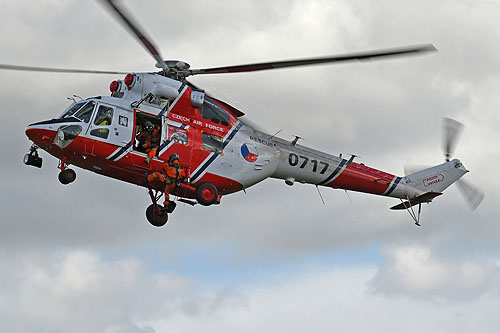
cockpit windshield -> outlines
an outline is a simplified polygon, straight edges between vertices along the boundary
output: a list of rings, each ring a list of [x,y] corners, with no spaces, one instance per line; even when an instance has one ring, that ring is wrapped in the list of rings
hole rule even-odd
[[[74,117],[78,119],[83,122],[87,123],[90,121],[94,107],[95,107],[95,102],[93,101],[85,102],[87,101],[83,101],[76,103],[69,107],[67,111],[60,117],[62,119],[72,117]]]
[[[78,111],[85,103],[84,101],[80,101],[82,102],[75,103],[70,106],[62,115],[60,118],[61,119],[72,117],[76,111]]]

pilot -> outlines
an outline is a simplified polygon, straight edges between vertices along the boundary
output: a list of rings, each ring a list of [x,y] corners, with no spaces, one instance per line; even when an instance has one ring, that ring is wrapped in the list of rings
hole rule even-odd
[[[138,149],[148,154],[148,156],[145,160],[145,164],[149,164],[151,160],[156,154],[160,141],[160,129],[157,125],[156,127],[149,121],[144,122],[144,129],[135,137],[139,142]]]
[[[110,125],[111,123],[113,113],[111,109],[107,108],[104,108],[100,107],[95,119],[94,124],[99,126],[103,126]],[[99,130],[98,128],[96,135],[105,139],[108,137],[109,129],[105,128],[100,128]]]
[[[104,112],[102,112],[102,109],[99,109],[99,111],[94,122],[97,125],[101,126],[106,125],[110,125],[111,123],[112,115],[112,111],[113,110],[109,109]]]
[[[169,193],[173,191],[176,187],[180,186],[181,182],[187,177],[187,173],[185,168],[180,164],[178,154],[172,154],[167,162],[163,165],[162,169],[149,174],[145,174],[146,183],[148,186],[150,182],[157,181],[161,181],[165,186],[164,195],[165,193],[164,206],[168,212],[172,212],[176,205],[174,201],[170,201],[170,197]]]

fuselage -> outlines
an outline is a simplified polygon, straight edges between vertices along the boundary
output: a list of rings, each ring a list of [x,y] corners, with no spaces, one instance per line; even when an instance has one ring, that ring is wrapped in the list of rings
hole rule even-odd
[[[214,184],[221,196],[242,190],[271,177],[285,180],[290,186],[296,182],[356,191],[405,199],[416,197],[433,189],[416,184],[431,183],[433,179],[425,180],[436,175],[428,173],[422,174],[422,179],[399,177],[344,158],[319,151],[257,131],[241,122],[238,118],[242,113],[223,102],[211,97],[180,82],[153,74],[135,74],[133,82],[124,83],[120,81],[113,87],[111,97],[97,97],[73,103],[59,118],[32,124],[26,129],[27,136],[39,147],[65,163],[141,186],[146,186],[143,175],[160,169],[172,154],[179,154],[181,162],[189,171],[188,185],[177,188],[175,194],[181,197],[193,198],[196,185],[206,182]],[[136,138],[146,120],[153,122],[159,127],[161,135],[157,154],[150,163],[146,163],[147,154],[139,148]],[[435,186],[450,182],[448,186],[466,172],[465,168],[456,166],[458,159],[440,166],[435,173],[440,174],[431,185]],[[443,170],[461,170],[451,177]],[[102,114],[112,114],[106,122],[101,122]],[[156,189],[162,190],[162,184],[156,184]]]

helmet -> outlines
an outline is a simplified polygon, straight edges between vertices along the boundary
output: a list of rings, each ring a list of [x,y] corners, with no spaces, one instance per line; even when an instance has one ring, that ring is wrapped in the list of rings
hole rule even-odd
[[[175,154],[170,155],[168,162],[170,164],[177,160],[178,161],[179,161],[179,157],[178,154],[174,153]]]
[[[144,125],[145,129],[149,131],[153,130],[153,125],[150,121],[146,121]]]

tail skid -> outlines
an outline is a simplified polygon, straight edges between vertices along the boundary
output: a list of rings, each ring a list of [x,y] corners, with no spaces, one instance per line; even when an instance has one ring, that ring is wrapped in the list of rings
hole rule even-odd
[[[389,209],[395,210],[399,210],[406,209],[414,221],[417,226],[421,226],[420,223],[421,203],[428,203],[432,202],[432,199],[438,196],[442,195],[442,193],[432,192],[428,192],[412,199],[408,199],[405,203],[401,198],[401,204],[392,207]],[[416,214],[412,207],[418,204],[418,214]]]

